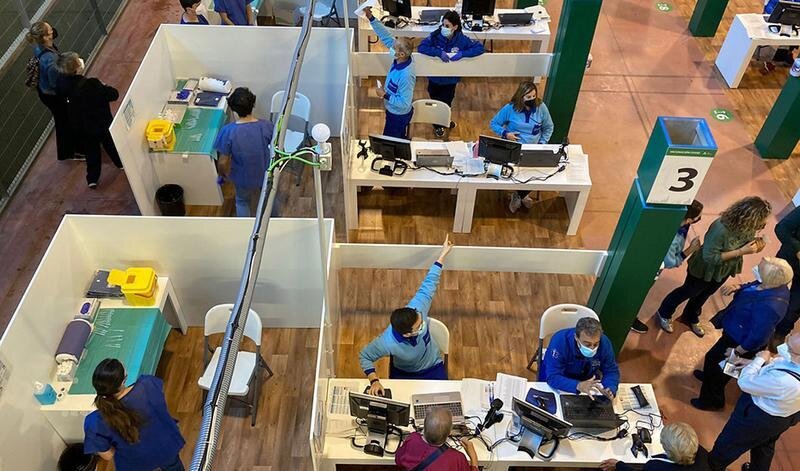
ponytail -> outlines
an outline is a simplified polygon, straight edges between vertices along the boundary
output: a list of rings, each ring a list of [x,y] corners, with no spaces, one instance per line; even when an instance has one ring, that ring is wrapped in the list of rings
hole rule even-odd
[[[97,392],[94,403],[104,421],[128,443],[133,444],[138,442],[140,429],[144,422],[143,417],[137,412],[127,407],[115,396],[124,385],[125,375],[123,364],[115,359],[105,359],[98,364],[93,375],[92,382]]]

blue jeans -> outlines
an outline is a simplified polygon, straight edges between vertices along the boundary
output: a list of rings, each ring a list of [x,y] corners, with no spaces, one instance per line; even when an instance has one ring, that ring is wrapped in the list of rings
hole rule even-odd
[[[161,471],[185,471],[185,469],[180,459],[179,455],[175,457],[175,461],[170,464],[163,466],[160,467]]]
[[[255,217],[261,190],[261,188],[248,189],[236,187],[235,190],[235,195],[236,217]],[[272,217],[278,217],[280,205],[276,194],[273,204]]]
[[[413,113],[413,108],[409,113],[402,115],[393,114],[388,111],[385,112],[386,114],[385,124],[383,134],[387,136],[404,139],[408,139],[408,129]]]

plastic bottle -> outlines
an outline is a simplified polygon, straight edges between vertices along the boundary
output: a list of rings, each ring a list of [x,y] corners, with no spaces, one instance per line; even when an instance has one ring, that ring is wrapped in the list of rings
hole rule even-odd
[[[792,76],[796,77],[800,77],[800,57],[798,57],[794,62],[789,72]]]
[[[37,400],[43,405],[50,405],[56,402],[56,395],[55,391],[49,383],[45,384],[37,381],[34,384],[34,395]]]

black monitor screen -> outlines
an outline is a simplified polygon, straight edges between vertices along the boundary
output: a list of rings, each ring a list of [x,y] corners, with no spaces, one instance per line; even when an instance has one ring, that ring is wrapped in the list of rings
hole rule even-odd
[[[370,148],[373,154],[380,155],[385,159],[397,159],[410,161],[412,158],[410,141],[405,139],[396,138],[383,135],[369,135],[370,144]]]
[[[350,391],[349,396],[350,416],[361,419],[369,419],[369,417],[385,417],[386,424],[397,426],[406,426],[409,424],[410,412],[410,404],[400,402],[389,399],[383,397],[357,393]]]
[[[471,15],[474,19],[479,19],[484,16],[493,16],[495,8],[495,0],[463,0],[462,9],[462,15]]]
[[[800,3],[798,3],[787,1],[780,1],[775,7],[768,20],[769,23],[775,23],[792,26],[800,26]]]
[[[481,135],[479,141],[478,155],[487,161],[492,163],[503,164],[514,164],[518,163],[520,158],[521,144],[513,141]]]
[[[523,426],[548,438],[557,437],[563,438],[567,435],[572,425],[564,421],[542,409],[519,399],[513,398],[512,410],[520,417]]]
[[[396,17],[400,17],[411,18],[412,15],[411,10],[411,0],[382,0],[382,5],[384,10],[391,16]]]

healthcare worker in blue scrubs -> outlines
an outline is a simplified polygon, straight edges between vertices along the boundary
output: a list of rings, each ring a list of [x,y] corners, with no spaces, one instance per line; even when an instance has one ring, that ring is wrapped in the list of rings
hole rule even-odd
[[[445,258],[454,245],[447,236],[445,240],[439,257],[430,268],[418,291],[405,307],[394,310],[391,315],[390,324],[379,336],[362,349],[359,356],[360,365],[370,382],[370,394],[383,395],[383,387],[376,372],[375,362],[382,357],[391,356],[393,361],[390,366],[389,377],[393,379],[435,379],[444,380],[448,379],[439,348],[428,327],[428,315],[440,278]]]
[[[532,81],[526,81],[521,83],[509,103],[503,106],[491,120],[490,127],[497,135],[505,139],[526,144],[544,144],[548,143],[553,133],[554,125],[548,109],[539,96],[537,87]],[[527,191],[517,191],[512,193],[509,209],[513,214],[523,205],[530,210],[534,203]]]
[[[100,362],[93,373],[92,383],[97,393],[95,400],[96,411],[89,414],[84,420],[84,454],[98,454],[103,460],[114,461],[116,471],[183,471],[184,467],[180,459],[179,454],[185,443],[176,422],[169,413],[163,389],[163,381],[155,376],[143,375],[132,385],[126,386],[126,372],[120,360],[108,358]]]
[[[591,317],[584,317],[577,322],[576,327],[560,330],[554,334],[547,348],[539,373],[539,381],[546,381],[551,388],[570,393],[601,394],[611,399],[616,395],[619,385],[620,375],[610,340],[604,335],[599,321]]]
[[[484,48],[481,42],[471,39],[464,35],[459,14],[451,9],[443,15],[441,25],[419,44],[418,51],[428,56],[440,58],[442,62],[454,62],[466,57],[475,57],[484,53]],[[456,87],[460,79],[459,77],[429,77],[427,90],[431,99],[441,101],[452,107],[452,103],[455,95]],[[433,125],[435,134],[440,137],[444,135],[444,126]],[[455,123],[451,121],[450,128],[455,127]]]
[[[380,21],[371,13],[371,8],[367,7],[364,12],[377,36],[388,49],[394,60],[385,79],[385,86],[377,88],[378,97],[383,99],[386,112],[385,124],[383,134],[389,136],[404,139],[408,139],[408,128],[413,114],[412,103],[416,79],[411,53],[413,49],[411,41],[407,38],[394,38]]]

